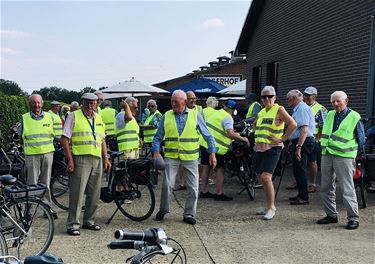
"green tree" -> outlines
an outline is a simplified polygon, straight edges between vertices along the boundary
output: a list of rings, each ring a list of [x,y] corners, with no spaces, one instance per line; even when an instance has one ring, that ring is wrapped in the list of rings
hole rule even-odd
[[[1,79],[0,80],[0,92],[4,93],[6,95],[11,95],[22,96],[29,95],[24,91],[23,91],[19,85],[15,82],[9,80]]]

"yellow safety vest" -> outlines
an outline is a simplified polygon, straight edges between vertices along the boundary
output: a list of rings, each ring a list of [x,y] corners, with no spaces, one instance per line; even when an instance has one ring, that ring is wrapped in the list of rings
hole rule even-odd
[[[96,156],[100,158],[102,153],[102,143],[105,137],[105,126],[100,115],[96,113],[95,118],[89,120],[83,113],[83,109],[74,111],[74,125],[71,138],[73,155],[89,155]],[[94,122],[94,129],[91,128],[91,126]]]
[[[261,104],[256,101],[254,102],[250,105],[247,113],[246,118],[249,118],[253,116],[253,110],[255,105],[259,105],[260,109],[262,109],[262,108]]]
[[[215,109],[211,107],[207,107],[203,109],[203,117],[206,122],[207,120],[207,118],[214,115],[218,110]],[[199,142],[200,146],[205,146],[204,143],[205,145],[205,140],[201,134],[199,132]]]
[[[278,126],[276,126],[275,122],[278,111],[280,107],[278,104],[274,104],[271,109],[270,108],[267,112],[265,107],[258,113],[256,126],[255,133],[255,142],[258,143],[262,143],[273,144],[274,142],[270,140],[271,135],[272,136],[276,136],[274,137],[281,139],[283,134],[284,130],[285,123],[283,122]]]
[[[317,115],[320,110],[320,109],[324,108],[324,106],[320,104],[317,101],[316,103],[310,106],[313,112],[315,118],[315,122],[314,137],[316,137],[316,136],[319,131],[319,124],[317,120]]]
[[[100,114],[104,123],[105,123],[105,131],[107,135],[115,135],[116,133],[115,126],[116,114],[116,110],[110,107],[108,107],[102,110],[101,110]]]
[[[201,113],[202,114],[203,113],[203,109],[201,105],[195,105],[194,109],[191,110],[193,110]]]
[[[151,143],[153,141],[153,137],[154,137],[157,131],[157,128],[153,128],[155,129],[144,129],[143,133],[144,135],[144,142],[149,143]],[[148,116],[148,117],[145,121],[144,125],[148,125],[152,122],[155,115],[161,115],[161,114],[157,109],[152,115]]]
[[[333,110],[328,112],[327,117],[325,121],[323,126],[321,142],[322,155],[332,154],[331,155],[343,157],[348,158],[355,158],[357,154],[358,146],[354,133],[356,126],[360,119],[360,114],[352,110],[350,112],[344,119],[341,123],[336,131],[332,133],[334,119],[336,111]]]
[[[53,143],[54,135],[55,135],[53,126],[53,122],[51,114],[44,111],[44,115],[42,119],[38,120],[33,119],[30,113],[23,114],[22,119],[23,130],[22,134],[22,138],[24,145],[24,149],[25,155],[35,155],[49,153],[55,150]]]
[[[127,122],[124,128],[118,131],[117,132],[117,139],[119,150],[120,151],[139,149],[139,126],[135,118],[133,118],[128,122]]]
[[[186,161],[197,160],[199,157],[199,138],[197,130],[197,118],[198,112],[188,110],[188,114],[185,126],[181,135],[179,135],[175,118],[175,113],[174,115],[173,110],[170,110],[165,113],[164,119],[165,143],[165,157],[169,158],[178,159]]]
[[[224,109],[222,109],[218,111],[212,116],[208,117],[206,123],[209,130],[215,139],[216,147],[217,145],[218,149],[217,153],[221,155],[223,155],[227,153],[229,149],[232,140],[228,137],[224,128],[222,124],[223,119],[231,115],[224,110]],[[208,144],[205,140],[202,145],[206,148],[208,148]]]
[[[53,126],[56,138],[57,137],[61,137],[62,133],[62,124],[60,116],[54,113],[51,110],[47,112],[50,113],[52,117],[53,122]]]

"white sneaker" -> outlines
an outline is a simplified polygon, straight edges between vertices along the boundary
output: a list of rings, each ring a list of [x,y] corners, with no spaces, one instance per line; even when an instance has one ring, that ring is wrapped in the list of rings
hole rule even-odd
[[[267,210],[266,214],[263,216],[263,220],[269,220],[273,219],[274,215],[275,215],[276,209],[269,209],[271,210]]]
[[[256,210],[256,215],[262,215],[262,216],[266,214],[267,213],[267,209],[259,208]]]

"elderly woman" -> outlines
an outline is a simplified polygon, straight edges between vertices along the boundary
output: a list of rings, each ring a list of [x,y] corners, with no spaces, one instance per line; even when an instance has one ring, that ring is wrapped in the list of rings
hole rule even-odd
[[[147,102],[147,109],[148,107],[150,113],[146,120],[145,119],[144,125],[139,125],[141,126],[139,127],[143,129],[144,141],[146,143],[152,143],[154,135],[155,135],[162,116],[160,112],[157,109],[157,104],[155,100],[151,99]]]
[[[261,97],[264,107],[259,113],[253,124],[255,132],[255,147],[254,145],[255,154],[253,160],[253,166],[257,175],[260,177],[266,199],[266,208],[256,213],[262,215],[264,220],[270,220],[274,217],[276,210],[274,188],[272,181],[272,176],[279,160],[283,146],[283,142],[287,140],[297,126],[296,123],[283,107],[275,103],[276,99],[276,94],[273,86],[265,86],[262,90]],[[286,123],[287,129],[284,134],[284,127]]]

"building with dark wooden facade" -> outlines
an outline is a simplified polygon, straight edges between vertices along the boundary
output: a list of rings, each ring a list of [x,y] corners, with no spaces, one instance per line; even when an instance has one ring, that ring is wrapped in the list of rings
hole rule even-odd
[[[364,116],[374,116],[374,109],[375,39],[374,26],[375,0],[253,0],[236,47],[234,55],[242,55],[247,57],[247,91],[259,93],[262,87],[269,84],[276,87],[280,104],[287,106],[285,95],[290,89],[298,89],[302,92],[306,86],[315,86],[318,90],[318,100],[330,109],[330,94],[337,90],[345,91],[349,98],[349,106]]]

